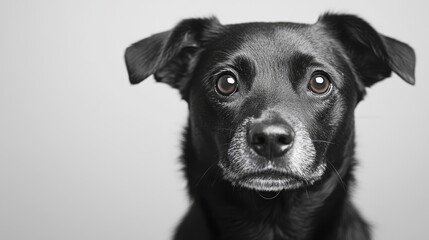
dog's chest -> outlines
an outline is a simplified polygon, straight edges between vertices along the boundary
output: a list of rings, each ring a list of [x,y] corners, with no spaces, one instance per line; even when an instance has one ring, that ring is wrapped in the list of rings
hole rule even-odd
[[[260,240],[295,240],[306,239],[306,236],[302,236],[304,231],[294,231],[295,227],[291,226],[285,222],[282,221],[281,223],[271,223],[267,222],[249,223],[245,224],[244,222],[236,225],[235,230],[230,227],[223,229],[227,231],[224,232],[226,236],[225,236],[220,239],[237,239]]]

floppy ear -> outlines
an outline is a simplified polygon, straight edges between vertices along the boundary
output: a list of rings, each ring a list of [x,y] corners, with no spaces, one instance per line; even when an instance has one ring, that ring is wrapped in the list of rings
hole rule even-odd
[[[125,50],[125,60],[129,76],[129,79],[132,84],[138,84],[149,76],[153,74],[157,81],[164,82],[183,91],[192,74],[193,69],[197,61],[198,56],[206,43],[222,26],[216,18],[204,18],[200,19],[188,19],[184,20],[171,30],[153,35],[133,44]]]
[[[381,80],[390,76],[392,71],[396,73],[400,77],[411,85],[415,84],[414,72],[415,66],[415,54],[413,49],[406,44],[389,37],[384,36],[378,33],[365,21],[353,15],[339,14],[323,14],[317,22],[323,24],[330,34],[342,44],[356,71],[364,85],[368,87]]]

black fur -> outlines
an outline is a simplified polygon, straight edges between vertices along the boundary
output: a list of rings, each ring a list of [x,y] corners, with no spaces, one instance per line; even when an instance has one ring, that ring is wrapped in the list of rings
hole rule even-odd
[[[350,201],[350,192],[354,183],[353,170],[355,164],[354,153],[354,108],[365,95],[365,88],[391,75],[392,70],[409,84],[414,84],[415,55],[411,47],[401,42],[377,33],[367,22],[353,15],[325,14],[313,25],[290,23],[250,23],[231,25],[221,25],[216,18],[184,20],[170,31],[160,33],[135,43],[126,50],[125,58],[131,83],[136,84],[153,74],[157,81],[164,82],[179,90],[189,105],[189,119],[185,134],[182,158],[192,205],[176,230],[175,240],[206,239],[276,239],[311,240],[346,239],[353,240],[370,239],[370,228]],[[290,136],[295,142],[287,146],[289,150],[280,157],[274,157],[255,152],[255,143],[250,140],[252,129],[262,122],[263,126],[274,126],[283,131],[289,125],[293,130]],[[215,86],[220,76],[230,74],[236,77],[239,91],[227,96],[221,95]],[[315,94],[309,90],[309,80],[321,72],[332,84],[330,90],[323,94]]]

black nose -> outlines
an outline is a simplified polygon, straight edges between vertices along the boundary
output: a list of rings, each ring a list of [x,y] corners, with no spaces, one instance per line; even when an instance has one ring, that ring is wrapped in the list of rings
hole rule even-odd
[[[282,156],[288,151],[293,142],[294,138],[294,132],[288,124],[284,123],[257,122],[252,124],[249,126],[248,139],[249,144],[255,152],[261,156],[265,157],[269,159]]]

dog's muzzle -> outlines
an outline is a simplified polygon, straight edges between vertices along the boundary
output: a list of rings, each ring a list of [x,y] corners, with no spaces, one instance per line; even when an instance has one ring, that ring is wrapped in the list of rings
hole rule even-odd
[[[311,185],[322,177],[326,167],[326,162],[322,159],[316,159],[316,149],[304,124],[298,120],[291,117],[286,119],[277,114],[267,114],[256,119],[251,117],[245,119],[237,129],[229,144],[227,155],[220,159],[219,165],[223,171],[223,177],[234,185],[236,185],[260,191],[276,191],[299,188],[305,186]]]

